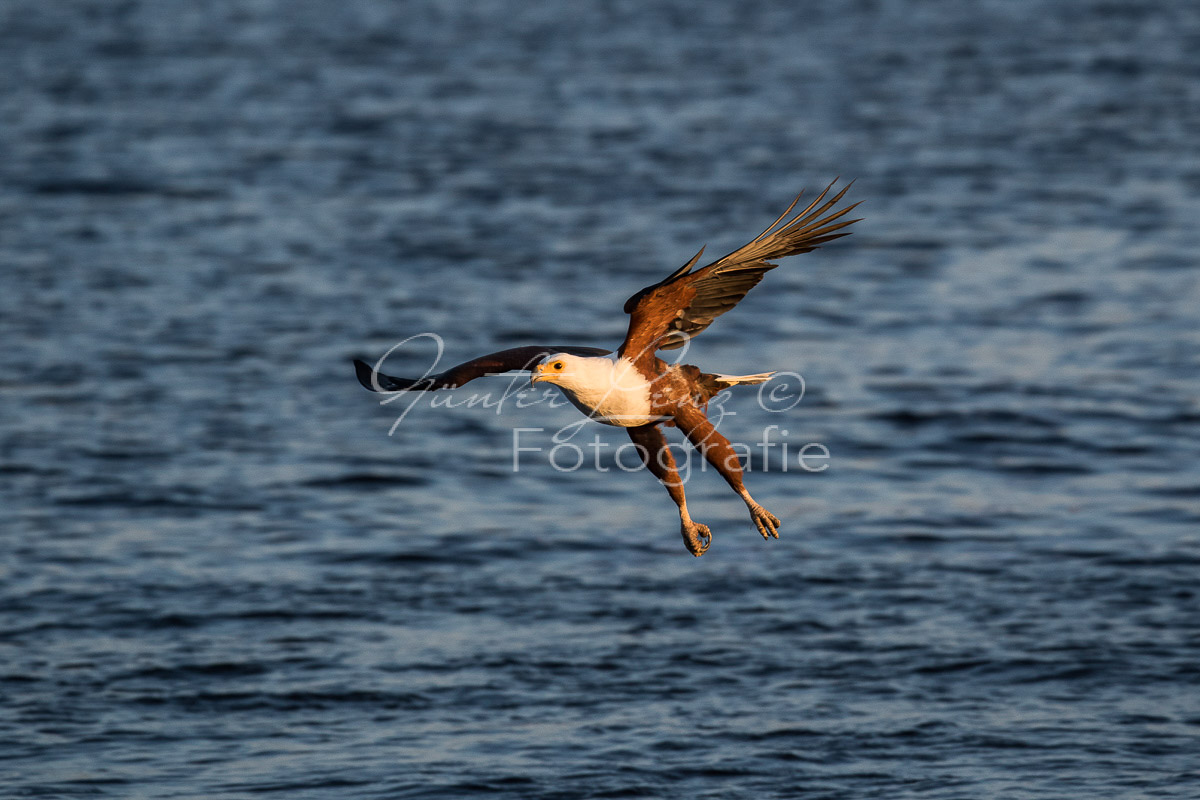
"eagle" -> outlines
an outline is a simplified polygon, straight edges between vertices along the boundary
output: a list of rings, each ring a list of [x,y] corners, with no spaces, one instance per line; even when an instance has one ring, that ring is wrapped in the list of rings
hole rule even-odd
[[[738,303],[784,257],[809,252],[850,232],[842,230],[860,219],[843,219],[858,203],[838,208],[852,181],[830,197],[836,178],[804,209],[792,215],[804,192],[754,240],[700,269],[695,268],[705,249],[661,280],[636,292],[623,306],[630,319],[626,336],[616,351],[582,346],[522,346],[491,353],[419,379],[394,378],[355,358],[354,363],[359,382],[370,391],[390,393],[458,388],[481,376],[519,370],[531,372],[531,385],[543,383],[557,386],[574,406],[596,422],[625,428],[646,468],[664,485],[678,509],[682,537],[689,552],[699,558],[713,542],[710,527],[692,520],[675,461],[662,426],[676,427],[746,503],[753,523],[764,539],[777,538],[781,520],[755,501],[743,484],[743,472],[736,450],[708,418],[707,405],[717,393],[735,386],[760,384],[770,379],[772,372],[744,375],[709,374],[692,365],[666,363],[657,353],[680,348]]]

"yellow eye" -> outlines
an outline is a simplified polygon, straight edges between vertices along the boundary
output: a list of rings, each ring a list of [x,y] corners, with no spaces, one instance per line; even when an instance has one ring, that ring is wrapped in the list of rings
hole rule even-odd
[[[554,370],[562,370],[563,366],[562,362],[554,362],[552,366]]]

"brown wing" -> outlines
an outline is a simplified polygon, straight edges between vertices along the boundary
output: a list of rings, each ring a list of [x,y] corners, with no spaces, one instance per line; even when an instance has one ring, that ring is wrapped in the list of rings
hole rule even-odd
[[[704,249],[692,260],[660,282],[643,289],[627,300],[623,310],[631,316],[627,337],[617,353],[635,360],[653,357],[654,351],[680,348],[688,339],[707,328],[717,317],[731,309],[762,279],[766,272],[777,267],[769,260],[809,252],[825,243],[849,234],[836,232],[859,219],[837,221],[858,205],[858,203],[833,211],[852,183],[823,203],[836,179],[804,210],[787,219],[799,200],[799,195],[778,219],[751,242],[695,272],[691,271]]]
[[[611,351],[598,348],[567,346],[525,346],[505,350],[479,357],[455,366],[438,374],[429,375],[419,379],[399,378],[386,375],[361,360],[355,359],[354,364],[357,378],[364,387],[374,392],[425,391],[458,387],[481,376],[515,370],[528,370],[546,356],[557,353],[564,353],[580,356],[607,356]]]

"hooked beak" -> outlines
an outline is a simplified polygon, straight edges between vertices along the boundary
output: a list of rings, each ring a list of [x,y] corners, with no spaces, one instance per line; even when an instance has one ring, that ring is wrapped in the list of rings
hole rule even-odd
[[[542,365],[539,364],[534,367],[531,374],[531,379],[530,383],[531,387],[544,377],[542,371]]]

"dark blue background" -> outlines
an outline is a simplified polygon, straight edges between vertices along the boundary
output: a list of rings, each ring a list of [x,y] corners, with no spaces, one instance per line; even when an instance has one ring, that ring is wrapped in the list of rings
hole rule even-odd
[[[14,797],[387,797],[1194,798],[1200,790],[1200,331],[1200,233],[1200,13],[1191,2],[517,3],[513,2],[4,2],[0,16],[0,779]],[[788,414],[769,414],[741,389],[721,430],[748,444],[779,423],[792,447],[819,441],[832,453],[827,472],[752,471],[749,488],[785,522],[781,540],[763,543],[734,495],[710,472],[688,482],[693,512],[717,537],[703,560],[686,555],[668,496],[646,473],[559,472],[535,453],[512,472],[513,428],[545,426],[534,445],[579,416],[572,408],[415,408],[388,438],[398,411],[357,387],[348,363],[426,330],[443,336],[451,361],[526,342],[616,346],[624,331],[623,299],[708,245],[718,255],[754,236],[802,186],[817,188],[841,174],[865,216],[852,237],[788,262],[696,342],[687,359],[715,372],[797,371],[808,381],[805,400]],[[434,351],[423,341],[388,359],[395,371],[423,371]],[[611,449],[623,433],[590,425]]]

